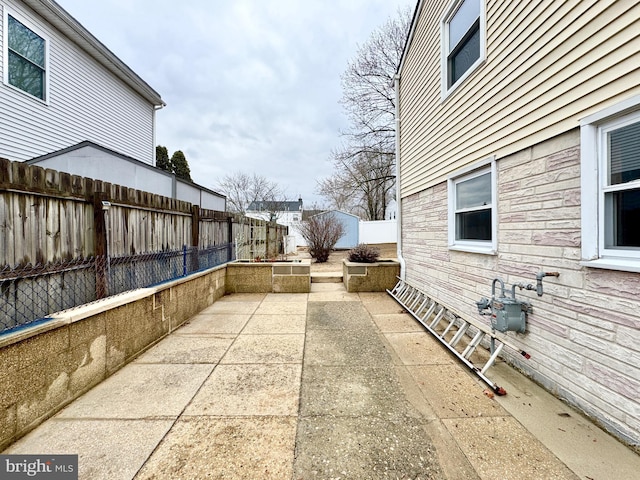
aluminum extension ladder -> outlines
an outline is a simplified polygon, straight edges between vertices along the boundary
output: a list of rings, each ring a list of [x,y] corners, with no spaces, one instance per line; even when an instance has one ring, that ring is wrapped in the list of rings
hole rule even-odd
[[[529,354],[510,343],[504,336],[493,330],[488,325],[465,318],[455,312],[450,308],[440,304],[421,291],[404,280],[399,278],[395,288],[386,291],[419,322],[442,344],[485,383],[498,395],[505,395],[506,391],[488,378],[485,374],[489,368],[493,365],[505,346],[516,351],[526,358],[530,358]],[[470,358],[486,336],[490,342],[491,350],[489,359],[479,368],[471,362]],[[462,341],[466,334],[466,340],[472,338],[468,342]]]

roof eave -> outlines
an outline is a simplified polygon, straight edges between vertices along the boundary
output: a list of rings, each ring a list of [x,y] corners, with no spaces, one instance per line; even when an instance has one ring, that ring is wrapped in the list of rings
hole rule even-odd
[[[22,1],[85,51],[108,70],[118,77],[149,102],[156,107],[162,107],[166,106],[160,95],[95,37],[67,12],[53,0],[24,0]]]
[[[416,25],[418,20],[419,15],[423,4],[423,0],[418,0],[413,16],[408,34],[405,43],[399,64],[396,72],[396,76],[400,77],[404,63],[405,57],[415,34]]]

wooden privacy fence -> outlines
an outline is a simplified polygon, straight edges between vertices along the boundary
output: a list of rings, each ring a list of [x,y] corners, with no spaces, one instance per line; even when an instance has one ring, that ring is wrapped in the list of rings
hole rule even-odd
[[[0,266],[12,266],[30,264],[41,264],[107,254],[112,257],[179,249],[183,246],[205,248],[233,243],[240,237],[251,256],[266,257],[277,254],[288,227],[228,213],[202,209],[190,203],[100,181],[17,162],[0,159]]]
[[[273,257],[283,252],[283,242],[288,227],[229,213],[203,209],[189,203],[113,184],[17,162],[0,159],[0,279],[3,295],[0,299],[7,304],[0,311],[16,310],[20,301],[28,302],[25,283],[42,281],[43,272],[48,275],[46,283],[61,285],[59,280],[51,281],[51,275],[69,276],[69,263],[94,265],[95,299],[110,295],[111,265],[127,265],[128,260],[140,265],[142,261],[163,263],[177,252],[184,266],[185,274],[211,264],[204,259],[215,253],[216,260],[249,259]],[[148,255],[155,253],[166,253],[161,256]]]

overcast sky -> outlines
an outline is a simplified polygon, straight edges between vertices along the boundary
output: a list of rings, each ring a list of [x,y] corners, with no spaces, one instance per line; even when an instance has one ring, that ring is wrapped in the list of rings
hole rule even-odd
[[[360,45],[366,42],[372,31],[397,13],[399,7],[415,6],[415,0],[186,0],[179,2],[163,0],[55,0],[161,95],[167,106],[157,113],[157,144],[167,146],[170,156],[176,149],[184,152],[190,165],[192,180],[208,188],[216,189],[217,180],[228,172],[241,171],[260,174],[278,183],[291,201],[301,195],[307,207],[323,200],[315,193],[317,180],[331,173],[330,153],[341,141],[339,131],[346,128],[347,121],[339,102],[341,95],[340,76]]]

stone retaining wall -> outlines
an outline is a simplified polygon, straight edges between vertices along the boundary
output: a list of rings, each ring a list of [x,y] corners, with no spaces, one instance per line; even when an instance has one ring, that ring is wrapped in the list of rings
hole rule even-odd
[[[59,314],[52,320],[0,337],[0,451],[61,409],[67,404],[101,382],[186,321],[225,294],[226,265],[151,288],[139,289]]]

